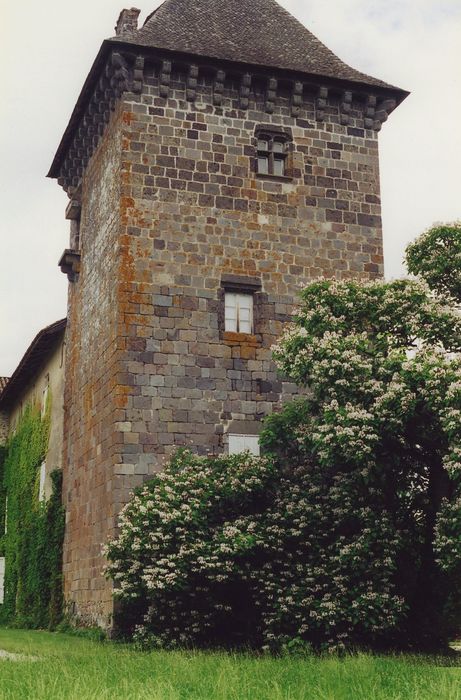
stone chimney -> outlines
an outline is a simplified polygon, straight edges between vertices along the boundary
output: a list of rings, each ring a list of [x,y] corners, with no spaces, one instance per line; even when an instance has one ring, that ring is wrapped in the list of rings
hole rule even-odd
[[[132,8],[130,9],[123,9],[120,14],[115,27],[116,36],[128,36],[132,34],[137,30],[138,26],[138,19],[140,12],[140,10],[136,8]]]

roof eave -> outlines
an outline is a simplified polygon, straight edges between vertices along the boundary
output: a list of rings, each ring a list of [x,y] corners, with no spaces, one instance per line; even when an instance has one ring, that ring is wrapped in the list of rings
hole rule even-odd
[[[33,374],[27,370],[31,360],[38,360],[45,356],[49,348],[47,341],[52,342],[66,329],[67,319],[62,319],[39,331],[27,349],[18,365],[8,382],[0,394],[0,410],[4,410],[8,408],[14,400],[17,395],[24,389]]]
[[[71,144],[74,133],[79,124],[96,82],[99,77],[101,68],[113,46],[154,56],[161,54],[186,59],[190,58],[213,61],[218,61],[222,65],[233,65],[238,66],[245,70],[274,71],[291,75],[294,79],[304,77],[318,84],[322,80],[339,87],[352,88],[359,92],[364,93],[372,91],[385,96],[393,96],[398,106],[411,92],[389,85],[377,85],[365,82],[300,71],[268,65],[254,64],[189,53],[148,46],[114,37],[104,40],[89,72],[78,98],[68,124],[55,155],[47,177],[57,178],[66,153]]]
[[[65,155],[70,145],[74,132],[78,125],[82,116],[83,111],[91,95],[98,77],[99,79],[100,70],[109,52],[109,47],[113,42],[110,40],[104,40],[94,61],[78,97],[74,108],[55,155],[47,176],[50,178],[57,178],[59,175],[59,170]]]

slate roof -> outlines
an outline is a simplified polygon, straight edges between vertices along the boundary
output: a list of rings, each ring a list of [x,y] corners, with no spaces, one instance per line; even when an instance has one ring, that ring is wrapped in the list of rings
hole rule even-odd
[[[111,40],[214,58],[295,71],[387,88],[393,87],[382,81],[357,71],[342,61],[275,0],[167,0],[147,18],[143,27],[129,35],[115,37]]]
[[[2,387],[0,377],[0,409],[6,409],[26,386],[40,368],[44,360],[48,354],[53,348],[58,336],[65,330],[67,319],[62,319],[41,330],[36,336],[22,358],[18,366],[7,383]]]
[[[355,86],[363,89],[374,88],[383,96],[393,97],[399,103],[408,96],[408,92],[353,69],[341,60],[275,0],[167,0],[146,18],[146,22],[140,29],[104,40],[84,84],[48,173],[48,177],[59,178],[60,168],[108,57],[113,50],[122,46],[156,53],[165,51],[242,64],[246,66],[259,66],[269,69],[291,71],[298,79],[302,79],[299,73],[316,78],[316,83],[322,77],[346,83],[348,89]]]

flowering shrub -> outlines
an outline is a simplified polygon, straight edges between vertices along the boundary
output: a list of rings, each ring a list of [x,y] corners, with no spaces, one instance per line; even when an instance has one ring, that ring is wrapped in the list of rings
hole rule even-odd
[[[261,441],[267,457],[244,455],[202,458],[180,451],[164,470],[138,492],[121,513],[119,536],[107,546],[108,573],[115,581],[117,598],[133,606],[138,618],[137,638],[150,644],[175,645],[249,644],[276,650],[302,646],[336,649],[357,645],[431,647],[441,646],[459,625],[459,596],[461,572],[461,362],[461,317],[432,295],[425,283],[405,280],[389,283],[318,281],[305,288],[295,318],[274,349],[274,359],[283,373],[309,389],[307,397],[286,405],[281,412],[266,419]]]
[[[145,601],[148,605],[144,629],[138,630],[138,638],[147,633],[163,645],[224,643],[231,639],[234,643],[252,641],[258,634],[260,629],[253,629],[255,598],[253,570],[265,556],[260,537],[260,522],[270,503],[277,473],[272,459],[252,457],[248,454],[225,457],[199,458],[186,451],[180,451],[160,474],[139,491],[120,514],[120,537],[107,546],[107,555],[111,562],[107,570],[118,586],[116,596],[125,601]]]

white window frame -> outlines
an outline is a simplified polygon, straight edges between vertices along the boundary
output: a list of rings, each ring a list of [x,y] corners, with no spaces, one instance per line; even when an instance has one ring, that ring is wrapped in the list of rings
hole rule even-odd
[[[5,569],[5,557],[0,557],[0,604],[4,604],[4,589]]]
[[[47,381],[47,383],[44,388],[42,393],[41,408],[41,414],[42,418],[44,416],[46,412],[48,396],[49,392],[49,381]]]
[[[236,454],[240,454],[246,451],[255,456],[260,456],[259,435],[235,434],[230,433],[228,436],[228,449],[229,455]]]
[[[226,290],[224,302],[225,310],[225,321],[224,328],[226,332],[233,332],[249,334],[253,334],[254,330],[254,294],[246,292],[230,291]]]
[[[45,500],[45,493],[46,471],[46,463],[47,462],[43,461],[40,467],[39,488],[39,492],[38,499],[39,497],[39,502],[41,502]]]

